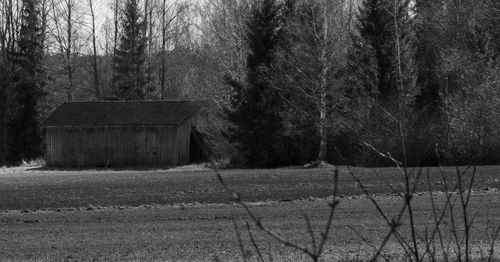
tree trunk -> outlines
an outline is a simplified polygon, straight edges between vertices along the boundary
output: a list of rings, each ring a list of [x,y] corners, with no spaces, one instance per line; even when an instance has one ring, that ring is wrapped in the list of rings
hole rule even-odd
[[[7,114],[6,113],[6,109],[7,97],[6,93],[3,89],[1,90],[0,91],[0,164],[1,164],[5,163],[7,139],[6,134],[7,134],[6,119]]]
[[[7,13],[5,5],[1,11],[0,9],[0,52],[2,52],[7,49],[6,48],[7,24]]]
[[[73,49],[72,42],[73,44],[72,32],[73,28],[71,27],[73,26],[72,15],[73,8],[71,0],[67,0],[67,10],[68,14],[66,18],[67,20],[67,38],[66,57],[66,61],[67,65],[66,65],[68,80],[68,100],[73,102],[74,98],[73,74],[72,47]]]
[[[95,15],[94,10],[93,4],[93,0],[89,0],[89,5],[91,14],[92,24],[92,34],[93,56],[93,62],[92,67],[94,82],[95,96],[97,101],[101,100],[99,75],[98,66],[97,50],[96,35]]]
[[[68,79],[68,83],[67,98],[69,102],[74,101],[74,95],[73,78],[72,69],[71,65],[68,65],[67,68]]]
[[[166,15],[166,0],[163,0],[162,9],[162,37],[161,58],[160,79],[160,99],[164,101],[165,83],[165,78],[166,56],[165,58],[166,52],[166,32],[167,28]]]
[[[328,39],[328,34],[329,32],[327,15],[328,15],[326,6],[324,6],[323,21],[323,34],[321,55],[320,59],[322,70],[321,74],[320,85],[319,118],[319,129],[320,141],[318,157],[317,162],[326,161],[327,147],[328,136],[327,129],[327,104],[328,74],[329,68],[328,64],[329,62],[327,57]]]
[[[17,34],[15,30],[16,27],[15,22],[13,16],[14,16],[13,11],[13,5],[12,0],[8,0],[8,6],[6,12],[6,28],[5,30],[7,35],[6,44],[7,51],[12,52],[16,51],[15,50],[15,45]]]
[[[148,35],[148,32],[147,27],[149,19],[152,19],[149,16],[149,0],[145,0],[144,9],[144,28],[145,26],[143,33],[143,37],[146,39]]]
[[[114,33],[113,52],[113,57],[116,57],[117,46],[118,38],[118,22],[119,24],[118,18],[119,12],[118,14],[119,4],[119,0],[115,0],[114,5],[115,10],[114,11]],[[115,93],[116,86],[115,82],[116,82],[115,78],[116,74],[116,70],[114,65],[112,65],[112,74],[111,93],[113,97]]]
[[[147,40],[144,41],[148,44],[146,55],[146,61],[147,59],[146,68],[146,75],[149,79],[149,75],[151,56],[151,50],[149,46],[149,39],[151,38],[151,35],[148,30],[149,21],[153,19],[150,15],[150,9],[152,9],[152,2],[150,6],[150,4],[149,0],[145,0],[144,7],[144,19],[143,38]],[[147,81],[147,85],[145,86],[144,93],[144,98],[146,98],[150,96],[149,91],[150,93],[152,83],[150,82],[152,81]]]
[[[148,64],[147,68],[148,72],[148,77],[151,77],[151,75],[153,71],[152,59],[154,51],[153,48],[153,32],[154,28],[153,19],[153,9],[158,6],[151,4],[149,11],[148,29],[147,30],[149,31],[148,36]],[[148,91],[150,92],[154,89],[154,85],[153,81],[148,81]],[[155,98],[158,99],[158,97]]]
[[[40,41],[42,49],[45,50],[46,46],[47,30],[47,19],[49,10],[48,3],[49,5],[48,0],[45,0],[41,1],[41,41]]]
[[[318,157],[317,161],[319,162],[321,161],[325,161],[327,152],[327,142],[328,138],[327,127],[327,122],[326,124],[327,119],[326,110],[327,110],[326,105],[327,107],[326,100],[326,81],[323,81],[322,85],[324,85],[322,88],[321,94],[320,109],[319,130],[320,140]]]

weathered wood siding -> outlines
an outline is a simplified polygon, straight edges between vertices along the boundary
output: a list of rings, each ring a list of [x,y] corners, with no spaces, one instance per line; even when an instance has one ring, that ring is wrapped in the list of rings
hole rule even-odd
[[[46,142],[47,146],[46,161],[47,166],[54,167],[98,167],[109,166],[113,167],[134,166],[175,166],[189,163],[190,135],[192,126],[195,122],[195,118],[186,120],[181,126],[120,126],[98,127],[46,127]]]

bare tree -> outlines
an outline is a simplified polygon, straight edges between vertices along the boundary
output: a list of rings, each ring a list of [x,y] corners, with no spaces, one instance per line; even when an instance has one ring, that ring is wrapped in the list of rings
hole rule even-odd
[[[412,204],[410,200],[413,196],[411,189],[410,176],[407,168],[408,164],[407,149],[407,140],[408,118],[409,106],[414,102],[416,90],[416,73],[413,66],[415,53],[413,34],[412,30],[407,30],[408,22],[403,18],[407,16],[408,4],[403,4],[398,0],[394,0],[392,8],[394,32],[393,38],[394,48],[394,56],[396,68],[396,77],[398,112],[398,122],[399,136],[401,143],[401,147],[403,154],[403,172],[405,179],[406,191],[405,199],[407,199],[407,207],[410,220],[410,226],[413,249],[416,261],[421,261],[418,247],[417,237]],[[402,63],[406,63],[405,67]]]
[[[199,9],[201,41],[203,44],[203,56],[213,63],[211,67],[215,68],[219,77],[217,83],[213,83],[214,90],[211,90],[212,96],[222,108],[231,108],[232,87],[228,83],[234,82],[244,86],[246,74],[246,60],[248,52],[248,48],[246,42],[246,31],[247,27],[246,23],[250,14],[252,1],[246,0],[237,0],[233,1],[215,0],[202,3]]]
[[[91,24],[92,46],[92,61],[91,72],[93,76],[94,84],[95,96],[97,100],[101,100],[101,92],[100,81],[98,61],[97,43],[96,28],[96,16],[95,12],[96,8],[95,3],[93,0],[88,0],[89,9],[90,13]]]
[[[7,0],[0,3],[1,10],[0,27],[0,43],[3,51],[13,51],[16,45],[16,41],[19,31],[19,25],[20,5],[19,1],[11,0]]]
[[[152,61],[153,55],[152,51],[153,31],[153,19],[154,21],[153,13],[155,6],[154,0],[145,0],[144,7],[144,23],[146,28],[143,32],[147,43],[147,48],[146,52],[147,60],[146,70],[148,75],[152,72]],[[148,81],[146,88],[146,97],[149,97],[154,84],[153,81]]]
[[[174,21],[187,10],[188,6],[186,4],[175,1],[171,3],[166,0],[162,0],[160,8],[160,13],[161,21],[160,26],[161,36],[160,41],[161,45],[160,55],[161,53],[161,59],[159,71],[160,85],[160,99],[163,100],[164,98],[166,86],[166,71],[167,63],[166,58],[169,39],[171,36],[172,30],[171,26]]]
[[[6,46],[6,42],[7,32],[6,33],[7,21],[6,17],[7,13],[6,10],[5,3],[0,3],[0,50],[4,50]]]
[[[76,0],[61,0],[58,2],[52,0],[52,16],[51,18],[53,25],[51,29],[51,38],[54,39],[61,63],[64,68],[63,70],[67,78],[66,96],[68,101],[73,101],[74,99],[75,86],[74,81],[77,59],[85,43],[82,37],[81,32],[84,17],[81,9],[80,2]]]
[[[304,125],[312,125],[320,140],[318,151],[317,162],[324,161],[326,157],[328,136],[334,130],[342,130],[342,115],[347,108],[347,101],[342,80],[338,73],[346,67],[350,32],[352,20],[352,1],[342,0],[331,1],[327,0],[317,1],[306,1],[298,1],[297,13],[290,18],[285,34],[296,40],[295,42],[286,43],[282,51],[278,52],[277,61],[270,75],[287,105],[289,111],[283,115],[291,133],[301,130]]]
[[[113,84],[111,80],[114,74],[114,69],[112,66],[112,59],[114,52],[114,36],[113,21],[108,17],[106,17],[101,29],[100,33],[102,37],[99,43],[100,48],[103,52],[103,58],[101,70],[102,75],[101,82],[101,99],[106,99],[111,96],[112,92]]]
[[[120,4],[119,0],[114,0],[112,10],[113,8],[113,26],[114,24],[113,31],[113,36],[114,34],[113,43],[113,56],[116,56],[116,51],[118,46],[119,26],[120,9]],[[111,93],[112,95],[115,91],[115,81],[112,81],[111,86]],[[115,69],[111,64],[112,72],[112,77],[113,79],[116,74]]]
[[[41,38],[42,36],[41,42],[42,48],[45,49],[47,48],[46,44],[48,25],[49,21],[48,20],[50,14],[52,1],[48,0],[41,0],[39,4],[40,5],[40,9],[41,27]]]

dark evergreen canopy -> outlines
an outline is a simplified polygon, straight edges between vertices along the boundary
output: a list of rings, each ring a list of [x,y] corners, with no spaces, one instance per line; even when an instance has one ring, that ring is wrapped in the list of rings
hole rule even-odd
[[[127,0],[123,13],[121,24],[122,30],[119,45],[114,56],[114,63],[115,75],[113,80],[115,88],[113,93],[115,99],[120,100],[136,100],[145,98],[145,89],[149,80],[147,76],[145,67],[147,40],[144,33],[146,29],[146,24],[139,8],[139,0]]]

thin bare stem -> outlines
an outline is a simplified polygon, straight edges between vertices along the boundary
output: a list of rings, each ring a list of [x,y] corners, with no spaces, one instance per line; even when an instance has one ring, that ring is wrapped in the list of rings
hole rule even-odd
[[[245,262],[247,261],[246,256],[246,254],[243,242],[236,222],[234,218],[232,219],[233,227],[237,237],[238,243],[240,250],[243,261]]]
[[[311,258],[315,261],[317,261],[319,257],[316,252],[308,249],[308,248],[296,243],[290,241],[275,231],[265,225],[264,224],[261,219],[256,216],[252,211],[247,203],[246,204],[238,193],[231,189],[223,177],[214,161],[210,156],[207,149],[203,145],[200,140],[195,134],[194,138],[196,142],[200,145],[203,152],[210,160],[212,168],[214,172],[219,183],[223,188],[229,195],[231,200],[235,202],[241,206],[245,211],[248,216],[258,228],[269,236],[282,244],[286,246],[297,250],[305,254]]]
[[[497,241],[500,236],[500,227],[498,227],[493,236],[493,238],[491,242],[489,253],[488,260],[488,262],[492,262],[494,259],[494,255],[495,245]]]
[[[465,190],[463,183],[463,177],[465,174],[464,172],[461,176],[458,166],[456,168],[457,172],[457,176],[459,188],[458,190],[459,194],[462,211],[462,217],[464,225],[465,243],[465,261],[468,262],[470,259],[470,229],[472,225],[472,221],[469,221],[468,209],[468,205],[471,194],[474,179],[477,171],[476,167],[473,169],[470,182],[467,186],[467,195],[463,195]]]
[[[376,252],[378,251],[378,248],[370,243],[366,238],[361,235],[355,228],[349,225],[347,227],[353,231],[361,240]],[[389,261],[389,259],[382,253],[380,256],[386,261]]]
[[[256,251],[259,259],[262,262],[264,262],[265,261],[263,257],[259,247],[253,236],[250,225],[248,222],[246,224],[248,233],[251,241],[252,245]]]
[[[403,194],[394,188],[384,177],[380,176],[380,172],[376,172],[375,174],[374,172],[374,176],[385,184],[385,186],[389,188],[391,190],[393,194],[398,195],[400,197],[404,197],[404,194]]]
[[[446,262],[448,262],[448,255],[445,249],[442,233],[440,228],[441,222],[444,216],[443,214],[438,218],[437,212],[437,208],[434,200],[433,191],[430,180],[430,173],[428,168],[427,171],[426,175],[428,188],[432,207],[433,216],[435,229],[429,240],[427,243],[427,250],[429,250],[429,246],[432,241],[433,243],[434,236],[436,231],[438,235],[441,248],[443,250],[444,260]],[[446,203],[446,206],[449,202],[449,198]],[[425,253],[422,258],[423,260],[425,257]],[[446,210],[446,207],[443,209]]]
[[[317,251],[316,253],[318,257],[322,254],[324,246],[325,245],[329,235],[333,221],[334,215],[336,208],[340,202],[337,200],[338,188],[338,180],[339,172],[338,168],[335,168],[334,175],[334,184],[333,195],[333,199],[331,203],[329,203],[330,209],[328,220],[327,220],[325,225],[325,229],[321,234],[322,237]]]
[[[301,208],[298,209],[301,215],[303,216],[304,220],[306,223],[308,233],[311,238],[312,249],[315,250],[317,250],[316,239],[312,225],[310,219],[307,215]]]
[[[398,161],[393,157],[389,154],[386,154],[382,152],[377,149],[372,145],[366,142],[364,142],[363,145],[367,147],[382,157],[387,159],[394,163],[395,166],[400,170],[403,163],[402,163]]]
[[[362,182],[354,173],[350,167],[348,167],[349,173],[356,181],[364,193],[370,200],[377,210],[378,212],[386,222],[390,228],[389,232],[384,239],[381,245],[372,259],[372,261],[376,261],[381,254],[381,253],[388,242],[392,235],[398,235],[397,230],[401,225],[400,221],[404,212],[405,212],[407,206],[407,202],[405,202],[400,212],[399,212],[396,220],[392,219],[392,220],[389,219],[378,203],[370,194]],[[408,243],[401,238],[397,237],[397,239],[402,247],[406,249],[408,247]]]

